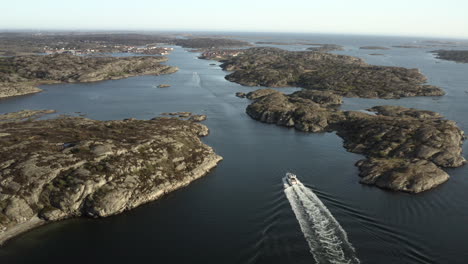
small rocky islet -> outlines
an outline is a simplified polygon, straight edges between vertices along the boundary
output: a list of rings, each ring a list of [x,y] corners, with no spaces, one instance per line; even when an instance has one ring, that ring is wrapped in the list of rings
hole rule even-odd
[[[334,44],[316,44],[315,47],[310,47],[305,50],[319,52],[323,52],[340,51],[344,50],[344,47],[340,45]]]
[[[209,129],[204,125],[175,117],[157,118],[150,120],[127,119],[120,121],[99,121],[78,117],[61,116],[57,118],[42,120],[34,120],[53,111],[23,111],[0,117],[0,243],[26,230],[49,222],[72,217],[105,217],[119,213],[157,199],[165,194],[185,186],[208,173],[222,158],[213,149],[202,142],[199,137],[208,136]],[[200,121],[207,116],[191,115],[195,121]]]
[[[369,50],[390,50],[390,48],[381,46],[363,46],[358,49]]]
[[[356,165],[360,168],[361,183],[368,184],[391,190],[417,193],[431,189],[448,180],[450,176],[441,168],[452,168],[461,166],[466,163],[462,155],[462,146],[465,138],[463,132],[454,121],[446,120],[438,113],[395,106],[379,106],[364,111],[342,111],[338,107],[342,102],[341,96],[327,91],[304,90],[287,95],[272,89],[262,89],[249,93],[246,97],[254,101],[247,107],[246,111],[249,116],[258,121],[294,128],[301,131],[317,133],[328,132],[336,132],[344,141],[344,146],[348,151],[365,155],[366,159],[359,161]]]

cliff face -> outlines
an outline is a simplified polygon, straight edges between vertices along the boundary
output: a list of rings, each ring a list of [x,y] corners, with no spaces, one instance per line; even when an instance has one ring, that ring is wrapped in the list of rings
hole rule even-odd
[[[197,123],[170,118],[145,121],[138,120],[108,121],[104,122],[74,117],[65,117],[56,119],[36,121],[8,122],[0,123],[0,242],[34,225],[76,216],[101,217],[117,214],[158,198],[167,193],[187,185],[194,180],[207,174],[222,158],[215,153],[213,149],[201,142],[199,137],[208,135],[208,127]]]
[[[247,94],[248,98],[256,100],[246,108],[247,114],[253,118],[260,121],[294,128],[306,132],[335,132],[344,139],[344,147],[351,152],[364,154],[367,158],[356,164],[361,171],[362,183],[369,184],[388,189],[416,193],[433,188],[449,179],[449,175],[440,168],[458,167],[466,163],[462,155],[462,147],[464,140],[464,133],[452,120],[446,120],[438,113],[395,106],[382,106],[371,108],[368,113],[353,111],[339,111],[335,106],[341,104],[341,97],[333,94],[316,91],[302,91],[287,95],[271,89],[265,89]]]
[[[227,80],[248,86],[282,87],[295,86],[314,90],[331,91],[337,94],[348,97],[377,98],[396,98],[412,96],[439,96],[444,94],[443,90],[437,87],[425,84],[427,78],[416,69],[409,69],[398,67],[375,66],[367,64],[362,59],[348,56],[317,52],[295,52],[272,48],[252,48],[244,51],[237,56],[226,59],[221,67],[226,70],[234,72],[226,76]]]
[[[168,59],[161,57],[127,57],[123,58],[111,57],[94,57],[76,56],[64,54],[56,54],[58,55],[38,56],[24,56],[0,58],[0,98],[38,92],[42,91],[36,87],[39,84],[66,82],[70,83],[75,82],[89,82],[113,79],[119,79],[141,75],[153,75],[168,74],[177,71],[177,68],[160,64]]]

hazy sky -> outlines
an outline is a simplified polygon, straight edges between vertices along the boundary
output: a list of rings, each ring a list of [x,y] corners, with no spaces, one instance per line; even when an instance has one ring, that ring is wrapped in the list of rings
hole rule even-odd
[[[101,29],[126,30],[197,30],[236,31],[265,31],[370,34],[428,36],[468,38],[468,0],[446,0],[442,1],[426,0],[393,0],[389,1],[367,0],[289,0],[285,1],[271,0],[238,0],[234,1],[212,0],[101,0],[14,0],[1,3],[0,29],[70,29],[74,30]]]

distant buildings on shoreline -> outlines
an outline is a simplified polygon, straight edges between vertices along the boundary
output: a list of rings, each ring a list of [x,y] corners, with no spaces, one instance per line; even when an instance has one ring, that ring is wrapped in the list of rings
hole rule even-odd
[[[67,48],[69,49],[63,47],[61,48],[45,46],[44,49],[44,53],[49,55],[52,54],[63,54],[80,55],[84,55],[100,53],[112,53],[116,52],[127,53],[143,54],[150,55],[168,55],[173,48],[164,47],[160,47],[150,44],[152,45],[147,45],[142,47],[122,45],[108,46],[102,45],[104,46],[93,48],[87,49]]]

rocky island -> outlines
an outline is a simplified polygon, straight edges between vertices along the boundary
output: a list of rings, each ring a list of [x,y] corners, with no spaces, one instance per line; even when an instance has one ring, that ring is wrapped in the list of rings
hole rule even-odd
[[[379,46],[363,46],[361,47],[360,48],[360,49],[371,50],[390,50],[390,48]]]
[[[449,168],[462,166],[465,162],[462,153],[462,146],[464,139],[464,134],[453,121],[446,120],[439,114],[430,111],[418,110],[395,106],[383,106],[375,107],[363,112],[357,111],[342,111],[337,108],[342,102],[342,97],[327,91],[304,90],[287,95],[272,89],[263,89],[247,94],[247,98],[254,100],[246,109],[247,114],[253,118],[262,122],[276,124],[281,126],[292,127],[303,132],[335,132],[344,139],[344,146],[348,151],[365,155],[367,158],[355,164],[360,168],[361,183],[375,185],[381,188],[416,193],[431,189],[448,180],[450,176],[441,168]]]
[[[25,111],[0,117],[0,214],[0,243],[20,233],[36,226],[71,217],[104,217],[117,214],[158,198],[184,186],[208,173],[222,158],[214,152],[212,148],[201,142],[200,137],[208,135],[208,128],[201,124],[176,118],[157,118],[148,121],[131,119],[120,121],[98,121],[77,117],[62,117],[45,120],[32,120],[51,111]]]
[[[425,84],[427,78],[417,69],[408,69],[400,67],[376,66],[365,63],[362,59],[349,56],[307,51],[300,52],[283,50],[276,48],[250,48],[236,55],[225,59],[221,67],[225,70],[234,72],[226,76],[227,80],[248,86],[285,87],[295,86],[313,90],[330,91],[343,96],[350,97],[375,98],[398,98],[412,96],[439,96],[444,95],[444,91],[438,87]]]
[[[336,44],[322,44],[318,43],[298,42],[282,42],[262,41],[258,41],[260,42],[255,42],[255,44],[260,45],[296,45],[313,46],[308,48],[307,49],[307,50],[319,52],[328,52],[338,50],[344,50],[344,47],[340,45]]]
[[[415,48],[413,49],[421,48],[425,48],[424,46],[412,45],[395,45],[391,47],[398,48],[411,49]]]
[[[192,37],[194,38],[175,39],[170,41],[176,45],[181,46],[185,48],[200,49],[223,48],[231,48],[238,47],[253,46],[250,43],[245,41],[227,38],[221,38],[199,37]]]
[[[432,51],[432,53],[435,53],[438,59],[447,60],[453,61],[461,63],[468,63],[468,50],[434,50],[436,51]]]
[[[439,96],[444,95],[444,91],[438,87],[425,84],[427,78],[420,73],[418,69],[408,69],[400,67],[375,66],[367,64],[361,59],[349,56],[317,52],[302,52],[290,51],[274,48],[250,48],[233,57],[226,58],[221,66],[225,70],[234,72],[226,76],[227,80],[248,86],[284,87],[293,86],[316,90],[329,91],[348,97],[379,98],[397,98],[411,96]]]
[[[0,55],[9,56],[30,55],[48,53],[71,53],[92,54],[96,53],[101,54],[106,53],[127,52],[131,52],[137,49],[137,47],[144,47],[140,51],[149,50],[147,46],[156,43],[170,43],[175,36],[165,35],[126,33],[122,33],[70,32],[43,32],[39,33],[31,32],[0,32]]]
[[[340,45],[334,44],[316,44],[317,47],[310,47],[306,49],[309,51],[322,52],[339,51],[344,50],[344,47]]]
[[[0,97],[6,97],[34,93],[42,91],[36,86],[41,84],[83,82],[90,82],[114,79],[119,79],[141,75],[156,75],[173,73],[178,70],[177,68],[161,64],[161,62],[167,61],[167,58],[146,56],[144,57],[105,57],[83,56],[75,56],[67,54],[54,54],[56,55],[38,56],[33,55],[27,56],[6,57],[0,58]]]
[[[203,52],[198,58],[200,59],[211,60],[222,61],[227,59],[231,57],[234,57],[238,55],[243,52],[243,50],[237,49],[211,49]],[[215,65],[217,64],[212,64]]]

